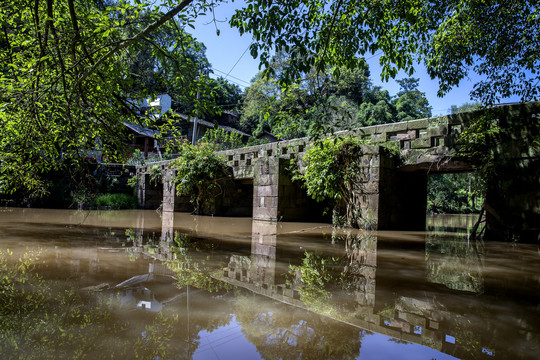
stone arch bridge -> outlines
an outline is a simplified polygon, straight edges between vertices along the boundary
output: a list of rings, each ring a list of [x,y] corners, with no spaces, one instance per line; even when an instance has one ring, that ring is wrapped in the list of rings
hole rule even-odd
[[[413,229],[420,230],[425,229],[427,185],[428,174],[474,171],[474,163],[468,159],[456,157],[459,134],[467,129],[471,119],[483,115],[483,110],[460,114],[378,125],[337,133],[343,135],[356,136],[366,141],[359,161],[361,168],[359,175],[362,191],[357,200],[363,218],[369,218],[376,229],[399,230]],[[287,170],[292,158],[296,161],[301,172],[304,167],[303,155],[310,145],[310,138],[300,138],[291,140],[218,152],[225,158],[233,173],[234,185],[225,188],[224,195],[216,199],[211,214],[229,216],[251,216],[256,220],[279,221],[310,221],[321,220],[322,206],[309,198],[300,184],[291,180]],[[524,229],[529,237],[537,237],[540,226],[540,145],[526,142],[531,138],[539,140],[540,101],[531,103],[507,105],[491,109],[502,129],[495,151],[503,153],[513,159],[511,164],[501,172],[501,177],[488,186],[486,206],[488,227],[496,234],[499,227],[511,225],[515,234],[521,234]],[[170,166],[170,160],[145,164],[137,167],[138,183],[137,193],[139,206],[143,208],[156,208],[162,205],[163,212],[190,211],[189,200],[175,196],[174,171]],[[152,186],[148,175],[151,167],[156,165],[162,168],[162,187]],[[501,184],[506,181],[506,177],[510,176],[515,184],[505,193],[501,193]],[[399,149],[399,159],[391,155],[382,144]]]

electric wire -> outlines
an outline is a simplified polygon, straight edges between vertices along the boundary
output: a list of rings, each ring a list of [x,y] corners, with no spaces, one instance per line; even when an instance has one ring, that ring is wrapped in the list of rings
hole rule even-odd
[[[253,40],[244,51],[236,62],[229,71],[226,76],[225,79],[228,77],[233,70],[243,57],[249,49],[253,43]]]
[[[246,81],[236,77],[228,74],[225,72],[215,68],[212,68],[212,70],[216,71],[222,74],[224,74],[229,77],[241,82],[247,84],[248,87],[250,85],[250,83]],[[228,80],[225,76],[224,80],[225,79],[232,82],[238,84],[236,85],[245,86],[247,85],[242,85],[230,80]]]

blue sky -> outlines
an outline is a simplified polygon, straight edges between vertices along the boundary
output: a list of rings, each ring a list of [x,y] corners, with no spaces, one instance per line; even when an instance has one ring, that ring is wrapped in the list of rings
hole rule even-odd
[[[197,39],[205,44],[207,48],[207,56],[214,70],[214,76],[222,76],[244,88],[249,85],[251,80],[259,70],[258,68],[259,62],[251,57],[248,48],[252,40],[250,34],[240,35],[237,29],[231,28],[228,23],[235,10],[243,5],[243,1],[237,1],[233,3],[229,2],[220,4],[215,10],[216,24],[212,20],[211,14],[197,18],[195,30],[188,28],[187,31],[193,34]],[[479,78],[476,74],[472,74],[470,79],[465,79],[460,83],[459,87],[454,89],[442,98],[437,97],[438,84],[437,80],[431,80],[422,66],[418,65],[413,76],[420,79],[419,85],[421,91],[425,92],[431,106],[433,115],[444,115],[448,113],[451,105],[460,105],[471,101],[469,94],[474,84]],[[373,84],[381,86],[388,91],[394,96],[399,90],[399,85],[393,80],[384,83],[380,77],[380,67],[378,61],[379,56],[367,56],[367,61],[370,67]],[[397,80],[407,76],[403,74],[398,74]],[[216,33],[216,25],[220,31],[220,37]],[[518,101],[518,99],[507,99],[504,101]]]

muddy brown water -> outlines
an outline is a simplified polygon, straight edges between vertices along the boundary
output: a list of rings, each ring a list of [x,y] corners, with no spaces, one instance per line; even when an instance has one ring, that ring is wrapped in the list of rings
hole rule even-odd
[[[472,241],[467,234],[475,219],[470,216],[429,216],[426,232],[372,232],[334,229],[326,223],[267,223],[245,218],[197,217],[182,213],[160,215],[153,211],[78,211],[2,208],[0,214],[0,359],[136,358],[151,359],[540,359],[540,255],[538,245]]]

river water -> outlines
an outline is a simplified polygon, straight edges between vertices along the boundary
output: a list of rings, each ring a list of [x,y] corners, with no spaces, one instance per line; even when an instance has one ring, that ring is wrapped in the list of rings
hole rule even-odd
[[[197,217],[181,213],[159,215],[153,211],[78,211],[2,208],[0,212],[0,359],[124,358],[157,359],[540,359],[540,252],[536,245],[471,241],[467,234],[475,219],[469,216],[429,216],[427,232],[373,232],[334,229],[325,223],[266,223],[244,218]]]

